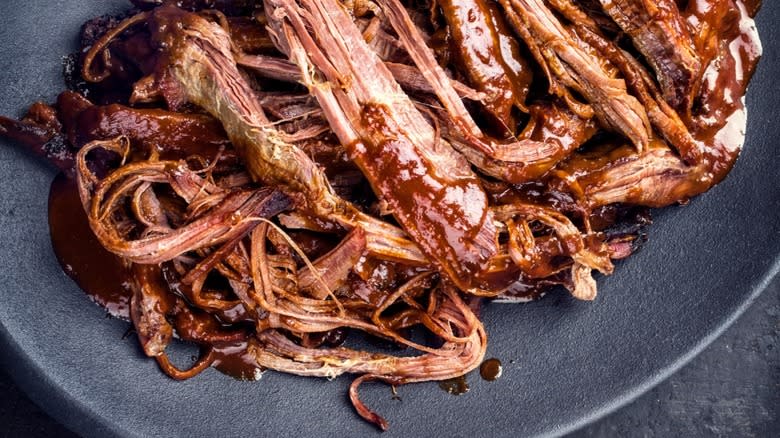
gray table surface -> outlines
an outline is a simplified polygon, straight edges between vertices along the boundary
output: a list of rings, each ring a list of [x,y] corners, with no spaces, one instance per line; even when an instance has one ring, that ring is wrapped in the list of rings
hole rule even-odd
[[[736,437],[767,437],[780,436],[780,318],[780,278],[776,278],[740,319],[702,353],[668,379],[628,405],[584,428],[570,434],[568,438],[597,437],[708,437],[713,436]],[[30,438],[55,437],[76,437],[43,412],[26,397],[4,372],[0,371],[0,437],[26,437]]]

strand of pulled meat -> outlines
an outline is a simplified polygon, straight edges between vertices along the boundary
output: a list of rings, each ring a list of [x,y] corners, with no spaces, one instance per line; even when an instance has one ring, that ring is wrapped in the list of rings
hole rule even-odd
[[[301,76],[298,67],[287,60],[263,55],[250,55],[242,54],[237,59],[238,65],[251,69],[262,76],[286,82],[297,82],[301,80]],[[385,62],[385,64],[399,84],[406,90],[419,92],[430,93],[434,91],[415,67],[399,63]],[[484,99],[484,94],[457,81],[453,81],[453,86],[461,98],[477,101]]]
[[[597,125],[593,118],[583,119],[573,112],[561,101],[535,103],[528,106],[529,119],[522,131],[516,137],[516,147],[535,147],[536,153],[524,159],[522,166],[515,166],[508,163],[490,159],[469,146],[469,141],[461,135],[457,127],[453,125],[451,118],[442,111],[432,111],[442,128],[442,135],[449,140],[453,147],[457,150],[482,172],[499,180],[516,183],[541,177],[572,153],[596,133]]]

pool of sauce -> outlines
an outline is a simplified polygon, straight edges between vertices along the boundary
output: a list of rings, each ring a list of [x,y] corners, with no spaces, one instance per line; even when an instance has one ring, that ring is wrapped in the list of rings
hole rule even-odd
[[[253,340],[228,343],[216,343],[212,346],[215,359],[212,366],[221,372],[234,378],[240,380],[259,380],[265,368],[258,365],[254,356],[249,349],[249,345]]]
[[[112,316],[129,320],[129,305],[131,294],[129,273],[121,259],[104,249],[92,232],[80,200],[75,179],[68,177],[61,172],[54,180],[51,185],[48,203],[48,211],[51,241],[56,256],[64,272],[76,282],[89,298],[106,309]]]

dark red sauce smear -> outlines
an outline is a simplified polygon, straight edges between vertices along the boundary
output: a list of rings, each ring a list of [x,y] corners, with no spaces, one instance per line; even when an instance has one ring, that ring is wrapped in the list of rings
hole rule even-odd
[[[51,185],[48,203],[48,212],[50,232],[53,249],[62,268],[92,300],[103,307],[113,316],[129,320],[129,305],[131,295],[129,273],[120,258],[104,249],[92,232],[80,200],[75,180],[61,173],[54,180]]]

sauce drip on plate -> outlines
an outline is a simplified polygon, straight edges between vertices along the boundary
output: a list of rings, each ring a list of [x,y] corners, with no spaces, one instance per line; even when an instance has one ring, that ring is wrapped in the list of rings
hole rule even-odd
[[[484,380],[489,381],[495,381],[501,376],[503,371],[501,362],[497,358],[492,358],[484,361],[480,366],[480,375]]]

